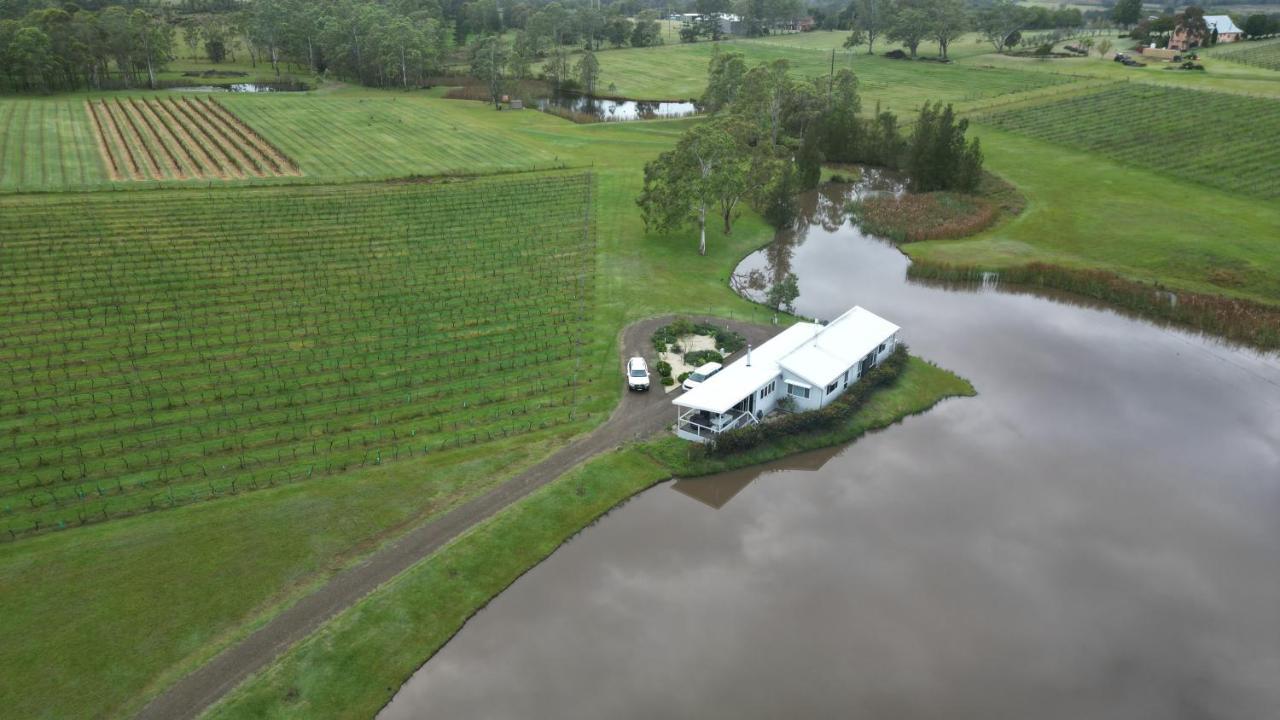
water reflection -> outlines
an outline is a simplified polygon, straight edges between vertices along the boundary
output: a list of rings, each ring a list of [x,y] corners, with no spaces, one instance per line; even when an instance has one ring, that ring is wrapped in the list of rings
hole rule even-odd
[[[698,112],[697,104],[690,102],[649,101],[622,100],[601,98],[585,95],[563,93],[536,100],[538,109],[545,111],[551,108],[592,116],[601,121],[619,121],[664,118],[674,118],[690,116]]]
[[[671,489],[714,509],[720,509],[763,474],[778,470],[803,471],[817,472],[844,449],[839,447],[832,447],[801,453],[769,464],[722,473],[715,476],[676,480],[668,485]]]
[[[401,689],[382,717],[789,718],[793,717],[1131,719],[1280,717],[1280,370],[1277,358],[1143,323],[1111,311],[988,289],[961,293],[904,281],[908,260],[892,246],[868,237],[829,212],[810,214],[817,222],[742,263],[772,276],[781,257],[800,278],[799,312],[828,318],[856,302],[899,323],[914,351],[973,380],[980,396],[952,401],[840,450],[816,468],[798,472],[786,463],[712,480],[709,488],[656,489],[640,496],[583,533],[499,596]]]
[[[246,93],[293,92],[303,92],[313,89],[307,84],[302,82],[284,81],[264,83],[237,83],[174,87],[172,90],[183,92],[223,92]]]

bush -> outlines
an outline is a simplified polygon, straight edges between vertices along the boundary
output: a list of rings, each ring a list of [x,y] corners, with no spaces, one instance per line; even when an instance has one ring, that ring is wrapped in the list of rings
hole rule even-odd
[[[656,369],[659,375],[663,377],[670,377],[672,370],[671,365],[665,361],[659,361],[656,365]]]
[[[698,351],[692,351],[684,355],[684,359],[687,364],[695,368],[709,362],[723,363],[724,357],[719,353],[713,350],[700,350]]]
[[[908,350],[906,344],[899,344],[889,358],[866,374],[829,405],[822,409],[786,415],[766,423],[755,424],[721,433],[710,446],[710,453],[723,455],[746,450],[780,437],[827,429],[850,418],[876,390],[895,383],[908,362]]]
[[[661,384],[665,386],[670,386],[676,383],[669,375],[661,377]]]
[[[692,374],[689,372],[683,372],[678,376],[677,381],[682,383]]]
[[[677,342],[679,337],[690,335],[702,335],[714,338],[717,346],[729,354],[745,347],[745,339],[740,334],[709,323],[695,323],[685,318],[678,318],[670,324],[657,329],[650,338],[657,352],[671,351],[677,354],[683,352]]]

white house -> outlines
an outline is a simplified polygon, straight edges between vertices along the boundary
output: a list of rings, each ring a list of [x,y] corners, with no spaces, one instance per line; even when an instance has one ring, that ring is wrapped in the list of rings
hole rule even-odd
[[[757,348],[748,349],[747,355],[673,401],[678,413],[676,431],[678,436],[691,441],[708,442],[721,432],[757,422],[774,409],[782,397],[791,397],[797,411],[818,409],[830,403],[866,372],[887,358],[896,346],[899,327],[861,307],[854,307],[824,326],[816,323],[797,323]]]

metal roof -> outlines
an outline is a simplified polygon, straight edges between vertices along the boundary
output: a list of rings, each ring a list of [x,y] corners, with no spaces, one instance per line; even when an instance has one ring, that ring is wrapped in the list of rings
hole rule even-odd
[[[722,414],[785,370],[819,387],[825,386],[898,331],[899,327],[860,307],[854,307],[825,326],[806,322],[796,323],[696,387],[672,400],[675,405]]]
[[[1229,15],[1205,15],[1204,18],[1206,25],[1210,30],[1217,29],[1219,34],[1238,33],[1243,33],[1243,30],[1235,25]]]

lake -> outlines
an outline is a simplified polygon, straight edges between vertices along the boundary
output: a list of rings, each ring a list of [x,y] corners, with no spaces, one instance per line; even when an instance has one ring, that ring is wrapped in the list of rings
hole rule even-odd
[[[883,179],[854,186],[829,186],[805,199],[805,221],[741,263],[739,277],[757,269],[766,282],[794,271],[799,279],[798,313],[827,320],[857,303],[899,324],[913,352],[971,379],[979,392],[842,447],[722,476],[665,483],[632,500],[583,532],[499,596],[405,684],[380,718],[772,718],[785,717],[1131,719],[1280,717],[1280,365],[1277,358],[1068,300],[986,287],[950,289],[906,281],[907,258],[891,245],[863,234],[847,218],[846,200],[855,193],[893,190]]]

